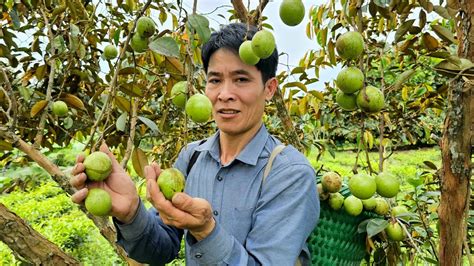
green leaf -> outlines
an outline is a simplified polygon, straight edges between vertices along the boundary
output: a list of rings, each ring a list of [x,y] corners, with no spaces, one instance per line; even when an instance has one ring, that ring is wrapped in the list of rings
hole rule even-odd
[[[142,116],[138,116],[138,119],[144,123],[146,125],[155,133],[159,131],[157,126],[156,123],[151,120],[147,118]]]
[[[74,122],[71,117],[69,117],[69,116],[65,118],[63,122],[64,123],[64,127],[65,129],[69,129],[73,126]]]
[[[195,14],[193,14],[188,17],[188,24],[199,36],[203,44],[209,40],[211,33],[209,26],[209,22],[207,18],[201,15]]]
[[[375,219],[370,219],[367,225],[367,233],[368,237],[371,237],[379,233],[385,229],[388,225],[388,221],[384,220],[385,219],[373,218]]]
[[[124,112],[119,116],[119,117],[116,122],[116,127],[118,131],[120,131],[125,132],[125,128],[127,123],[128,115],[128,113]]]
[[[423,163],[428,167],[432,169],[433,170],[437,170],[437,168],[435,164],[433,162],[429,161],[424,161]]]
[[[20,21],[16,8],[14,8],[9,12],[10,18],[11,18],[13,23],[14,29],[19,29],[21,25],[20,26]]]
[[[321,101],[324,101],[324,97],[323,93],[319,92],[320,91],[310,90],[312,91],[307,92],[312,95]]]
[[[416,19],[412,19],[404,22],[397,30],[395,36],[395,42],[399,42],[400,41],[402,37],[404,37],[407,32],[409,31],[413,24],[415,20]]]
[[[452,32],[448,29],[440,25],[432,25],[432,28],[434,31],[440,38],[449,43],[456,43],[455,37],[454,36]]]
[[[451,20],[451,17],[448,12],[447,9],[441,6],[435,5],[433,8],[436,13],[442,17],[449,20],[450,18]]]
[[[73,38],[75,38],[79,36],[80,35],[80,31],[79,27],[74,24],[70,24],[70,33]]]
[[[178,45],[175,40],[171,37],[160,37],[149,44],[149,48],[153,51],[160,54],[167,56],[178,58],[179,58],[179,49]]]
[[[301,90],[305,92],[307,92],[307,88],[306,87],[303,83],[299,82],[289,82],[284,85],[285,88],[290,87],[297,87]]]
[[[394,90],[398,91],[400,88],[402,84],[403,84],[416,72],[415,69],[410,69],[403,72],[403,73],[398,76],[393,86]]]

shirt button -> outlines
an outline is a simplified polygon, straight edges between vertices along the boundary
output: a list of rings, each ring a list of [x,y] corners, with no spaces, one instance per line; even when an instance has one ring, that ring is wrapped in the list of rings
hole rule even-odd
[[[199,258],[198,259],[202,257],[202,253],[196,253],[195,256],[195,258]]]
[[[217,176],[217,180],[220,181],[224,180],[223,179],[221,176]]]
[[[218,214],[219,214],[217,210],[214,210],[213,213],[216,217]]]

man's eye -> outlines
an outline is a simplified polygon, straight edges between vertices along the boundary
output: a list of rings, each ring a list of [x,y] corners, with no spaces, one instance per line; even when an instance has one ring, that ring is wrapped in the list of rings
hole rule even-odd
[[[240,77],[242,78],[237,78],[237,82],[247,82],[250,80],[248,78]]]
[[[216,84],[220,82],[220,80],[216,79],[211,79],[207,81],[209,82],[207,83]]]

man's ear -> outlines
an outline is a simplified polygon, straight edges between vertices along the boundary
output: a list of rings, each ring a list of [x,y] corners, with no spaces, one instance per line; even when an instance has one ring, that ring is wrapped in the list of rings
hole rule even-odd
[[[266,81],[265,86],[265,98],[267,101],[271,100],[274,94],[278,88],[278,82],[276,78],[274,77]]]

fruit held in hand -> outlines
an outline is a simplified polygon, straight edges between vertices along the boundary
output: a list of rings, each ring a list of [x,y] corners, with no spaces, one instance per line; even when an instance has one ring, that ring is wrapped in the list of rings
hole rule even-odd
[[[212,111],[212,104],[208,97],[202,94],[195,94],[189,98],[186,104],[185,109],[186,112],[194,122],[201,123],[207,122],[211,117]]]
[[[397,177],[393,175],[386,173],[380,173],[375,177],[375,181],[377,186],[377,192],[380,196],[384,197],[389,198],[395,197],[398,193],[400,188],[400,183]]]
[[[395,223],[390,222],[388,226],[385,229],[385,231],[389,239],[396,241],[402,241],[405,237],[405,233],[403,229],[399,223],[397,222],[393,222]]]
[[[352,194],[356,197],[360,199],[368,199],[372,197],[375,193],[376,191],[376,183],[373,177],[370,176],[366,174],[355,174],[349,181],[349,188]]]
[[[102,189],[98,188],[93,188],[91,189],[90,189],[87,196],[85,200],[85,206],[88,211],[92,214],[96,216],[103,216],[108,215],[110,211],[112,208],[112,201],[110,196],[108,192]]]
[[[59,116],[63,116],[67,115],[68,111],[68,107],[66,103],[62,101],[55,101],[52,106],[52,111],[55,115]]]
[[[344,201],[344,208],[347,213],[353,216],[357,216],[362,213],[363,207],[362,201],[358,198],[352,195],[349,195]]]
[[[252,45],[250,40],[246,40],[240,45],[239,50],[239,56],[242,61],[246,64],[250,65],[254,65],[258,63],[260,59],[253,51],[252,49]]]
[[[363,89],[358,93],[356,101],[359,108],[365,112],[369,113],[373,113],[378,112],[383,108],[385,104],[384,101],[384,96],[381,91],[377,88],[369,85],[364,89]]]
[[[138,34],[134,34],[131,40],[130,45],[133,50],[138,53],[140,53],[145,52],[148,48],[148,39],[142,37]]]
[[[338,174],[334,172],[327,172],[322,176],[321,181],[322,186],[324,191],[332,193],[338,192],[341,189],[342,185],[342,179],[339,174]]]
[[[347,67],[340,71],[337,76],[336,80],[336,84],[341,91],[347,94],[352,94],[358,91],[363,88],[364,80],[364,75],[360,69],[356,67]]]
[[[142,38],[146,38],[150,37],[154,34],[155,30],[155,26],[154,22],[151,18],[147,17],[140,17],[137,22],[137,32]]]
[[[187,82],[185,81],[179,81],[181,82],[177,82],[172,88],[171,93],[172,101],[177,107],[184,108],[186,104],[186,100]]]
[[[334,210],[338,210],[342,208],[344,202],[344,198],[342,194],[338,192],[336,193],[332,193],[330,194],[328,203],[330,207]]]
[[[295,26],[299,24],[303,19],[305,14],[305,8],[303,2],[300,0],[283,0],[280,6],[279,10],[279,14],[281,19],[286,25],[291,26]]]
[[[162,171],[158,178],[157,182],[160,189],[166,199],[171,200],[175,193],[184,191],[185,181],[184,175],[176,168],[169,168]]]
[[[354,94],[347,94],[339,90],[336,95],[336,102],[343,110],[348,111],[352,111],[357,109],[356,98],[357,96]]]
[[[108,44],[104,49],[104,58],[109,60],[112,59],[116,58],[118,54],[118,52],[115,46],[111,44]]]
[[[253,37],[251,43],[254,54],[260,58],[263,59],[270,57],[273,52],[274,51],[276,46],[274,37],[272,33],[270,31],[266,30],[259,30]]]
[[[112,170],[112,162],[108,155],[103,152],[98,151],[93,153],[86,157],[83,163],[87,177],[93,181],[102,181],[106,179],[110,174]]]
[[[345,60],[358,59],[361,55],[364,49],[364,40],[362,36],[359,32],[346,32],[337,38],[336,43],[336,48],[337,52],[341,58]]]

